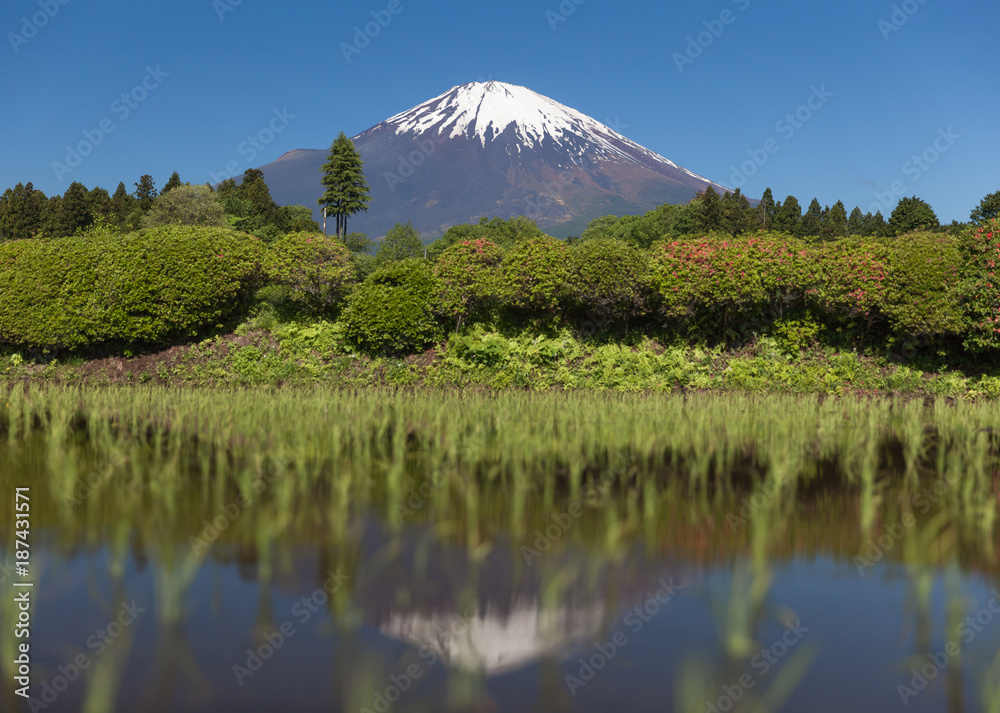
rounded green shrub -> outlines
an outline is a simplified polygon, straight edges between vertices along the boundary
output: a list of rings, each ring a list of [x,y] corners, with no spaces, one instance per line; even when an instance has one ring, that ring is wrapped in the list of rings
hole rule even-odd
[[[568,245],[564,242],[548,236],[526,238],[516,244],[512,250],[506,254],[499,268],[498,281],[498,294],[505,305],[521,310],[534,317],[549,316],[556,311],[568,294],[569,267],[568,260]]]
[[[289,287],[289,300],[305,311],[314,315],[324,315],[336,313],[355,281],[355,269],[348,248],[337,239],[319,234],[300,232],[283,235],[267,248],[265,260],[265,273],[268,281]]]
[[[919,233],[893,238],[889,244],[888,269],[885,296],[885,311],[895,332],[900,335],[924,337],[933,337],[958,334],[963,330],[965,321],[957,288],[961,263],[958,241],[955,237],[941,234]]]
[[[441,330],[433,311],[434,297],[437,290],[436,281],[430,264],[422,259],[410,258],[384,266],[374,272],[349,295],[341,318],[346,339],[359,350],[372,355],[400,356],[419,352],[441,338]]]
[[[445,249],[434,266],[434,273],[437,279],[438,287],[435,303],[436,311],[446,323],[454,324],[458,329],[464,323],[478,319],[485,319],[496,305],[498,297],[498,268],[504,257],[500,247],[486,239],[461,241]]]
[[[648,255],[623,241],[611,238],[598,238],[585,241],[573,246],[569,251],[569,267],[568,286],[572,300],[583,310],[603,320],[626,320],[645,314],[654,295],[651,264]]]
[[[0,342],[37,349],[70,350],[108,344],[155,344],[174,337],[190,336],[231,316],[246,303],[260,276],[260,245],[255,238],[224,228],[166,226],[118,236],[26,240],[0,251]]]

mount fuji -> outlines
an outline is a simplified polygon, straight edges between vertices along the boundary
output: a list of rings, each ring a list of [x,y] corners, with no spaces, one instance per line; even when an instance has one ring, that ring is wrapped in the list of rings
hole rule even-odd
[[[369,211],[350,218],[348,229],[380,238],[396,223],[411,220],[423,237],[437,237],[452,225],[477,221],[481,217],[526,215],[557,238],[580,233],[590,220],[603,215],[643,213],[665,203],[685,203],[712,182],[633,142],[611,128],[579,112],[521,86],[491,81],[465,84],[384,121],[352,138],[363,160],[372,198]],[[261,167],[275,202],[313,207],[322,192],[320,171],[328,156],[328,150],[294,150]],[[728,190],[714,182],[718,191]]]

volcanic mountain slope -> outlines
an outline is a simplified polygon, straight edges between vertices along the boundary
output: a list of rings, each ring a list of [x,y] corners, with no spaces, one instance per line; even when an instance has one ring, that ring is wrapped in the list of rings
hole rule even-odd
[[[372,196],[370,211],[350,218],[348,228],[379,238],[398,222],[410,220],[424,237],[440,236],[451,225],[477,221],[481,217],[525,215],[537,221],[541,227],[557,237],[602,215],[643,213],[664,203],[685,203],[711,182],[639,145],[592,118],[523,87],[493,81],[459,86],[414,108],[390,118],[352,138],[361,155]],[[313,208],[322,192],[320,171],[329,150],[293,150],[261,168],[275,200],[281,204],[300,204]]]

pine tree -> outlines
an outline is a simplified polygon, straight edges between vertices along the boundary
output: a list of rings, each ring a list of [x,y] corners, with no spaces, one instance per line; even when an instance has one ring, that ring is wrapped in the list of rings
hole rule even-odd
[[[794,196],[790,195],[786,198],[776,216],[776,229],[797,236],[801,236],[801,208],[799,203]]]
[[[260,218],[261,223],[265,225],[275,223],[277,219],[278,206],[273,199],[264,178],[263,172],[258,169],[247,169],[244,174],[242,183],[237,187],[237,195],[251,204],[252,208],[252,215]]]
[[[723,207],[719,196],[710,183],[703,195],[696,223],[697,230],[707,233],[722,229],[724,218]]]
[[[970,221],[977,226],[986,224],[989,220],[1000,217],[1000,190],[988,195],[983,198],[978,207],[973,210],[970,215]]]
[[[753,209],[747,198],[741,192],[737,187],[734,192],[726,196],[723,200],[725,219],[725,229],[734,237],[743,233],[750,227],[752,221]]]
[[[837,239],[847,236],[847,227],[848,217],[846,212],[846,208],[842,201],[838,200],[826,213],[823,223],[823,235],[825,239]]]
[[[772,191],[769,186],[765,191],[757,208],[757,222],[762,230],[774,230],[777,207],[774,200]]]
[[[74,181],[69,187],[63,196],[56,224],[57,231],[56,236],[71,236],[79,230],[85,230],[93,221],[91,210],[89,192],[81,183]]]
[[[323,175],[322,182],[326,192],[318,199],[318,204],[324,208],[324,222],[323,229],[326,234],[326,215],[331,214],[336,217],[336,235],[343,240],[347,233],[347,218],[359,212],[367,212],[370,202],[370,189],[363,172],[363,162],[353,143],[341,132],[332,144],[327,163],[321,169]]]
[[[846,229],[847,235],[853,236],[856,235],[862,235],[865,222],[865,217],[862,213],[859,207],[855,207],[850,215],[847,222]]]
[[[179,173],[174,171],[163,188],[160,192],[160,195],[166,194],[166,193],[175,188],[183,185],[179,177]]]
[[[26,185],[19,183],[12,189],[8,188],[0,199],[0,239],[21,239],[31,237],[43,227],[43,220],[47,204],[47,200],[43,192],[34,189],[33,185],[30,181]]]
[[[141,176],[140,181],[134,184],[136,187],[135,196],[139,209],[144,213],[148,212],[152,205],[153,201],[157,197],[157,192],[154,181],[149,174]]]
[[[136,208],[136,199],[128,193],[125,187],[124,182],[120,182],[114,194],[111,199],[111,211],[113,219],[120,230],[128,230],[137,227],[130,223],[130,219]]]
[[[802,218],[801,225],[801,232],[803,237],[817,237],[822,235],[822,223],[821,219],[822,213],[822,208],[819,203],[817,198],[814,198]]]
[[[890,235],[898,235],[920,229],[927,229],[939,227],[938,218],[928,203],[917,197],[913,196],[900,199],[890,218],[888,226]]]

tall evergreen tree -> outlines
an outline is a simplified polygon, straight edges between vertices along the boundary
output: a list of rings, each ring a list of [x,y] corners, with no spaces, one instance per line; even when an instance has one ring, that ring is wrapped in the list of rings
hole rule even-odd
[[[863,228],[862,235],[868,237],[884,237],[888,235],[889,231],[888,224],[879,210],[874,216],[870,213],[866,214]]]
[[[112,220],[112,209],[111,198],[106,189],[100,187],[96,187],[90,191],[88,196],[90,212],[93,219],[101,218],[105,220]]]
[[[814,198],[802,218],[801,225],[801,232],[803,237],[817,237],[822,235],[822,223],[821,219],[822,213],[822,208],[819,203],[817,198]]]
[[[734,192],[727,195],[723,200],[725,218],[724,227],[734,237],[743,233],[750,227],[753,217],[753,208],[746,197],[742,194],[740,189],[736,188]]]
[[[35,233],[42,229],[47,200],[43,192],[35,189],[30,181],[26,185],[19,183],[12,189],[8,188],[0,199],[0,239],[20,239],[32,237]]]
[[[274,224],[277,220],[278,207],[273,199],[264,178],[263,172],[258,169],[247,169],[244,174],[242,183],[238,186],[237,193],[240,197],[249,202],[252,207],[252,214],[259,217],[263,224]]]
[[[124,182],[120,182],[114,194],[111,199],[111,210],[112,218],[120,230],[128,230],[137,227],[137,225],[133,225],[131,219],[133,214],[136,210],[136,199],[127,192]]]
[[[161,195],[165,194],[171,190],[180,186],[183,185],[179,177],[179,173],[174,171],[160,192],[160,196]]]
[[[846,208],[842,201],[838,200],[833,207],[828,209],[824,218],[822,229],[824,238],[829,240],[841,238],[847,236],[847,227],[848,217],[846,212]]]
[[[939,226],[938,218],[928,203],[917,197],[901,198],[890,217],[888,228],[891,235],[898,235],[920,229],[931,229]]]
[[[801,208],[799,202],[793,195],[788,195],[782,205],[776,216],[775,226],[778,231],[786,232],[796,236],[801,236]]]
[[[92,223],[93,219],[89,192],[81,183],[74,181],[63,195],[57,222],[57,236],[71,236],[79,230],[84,230]]]
[[[971,222],[977,225],[981,225],[994,218],[1000,217],[1000,190],[984,197],[977,208],[972,211],[970,217]]]
[[[148,212],[152,205],[153,201],[157,195],[157,190],[154,182],[151,176],[147,174],[140,177],[140,181],[134,184],[136,186],[135,197],[139,208],[144,213]]]
[[[702,195],[699,214],[695,225],[700,232],[710,232],[722,229],[725,217],[720,197],[710,183]]]
[[[855,207],[847,220],[846,229],[847,235],[853,236],[858,235],[862,235],[865,223],[865,217],[862,213],[859,207]]]
[[[324,208],[324,234],[326,230],[326,215],[331,214],[336,217],[336,235],[342,239],[347,235],[347,218],[359,212],[367,212],[371,199],[369,186],[363,172],[363,162],[353,143],[341,132],[332,144],[327,163],[322,166],[322,183],[326,190],[318,200],[318,205]]]
[[[756,211],[757,215],[757,223],[762,230],[774,230],[777,207],[774,200],[772,191],[769,186],[764,192]]]

